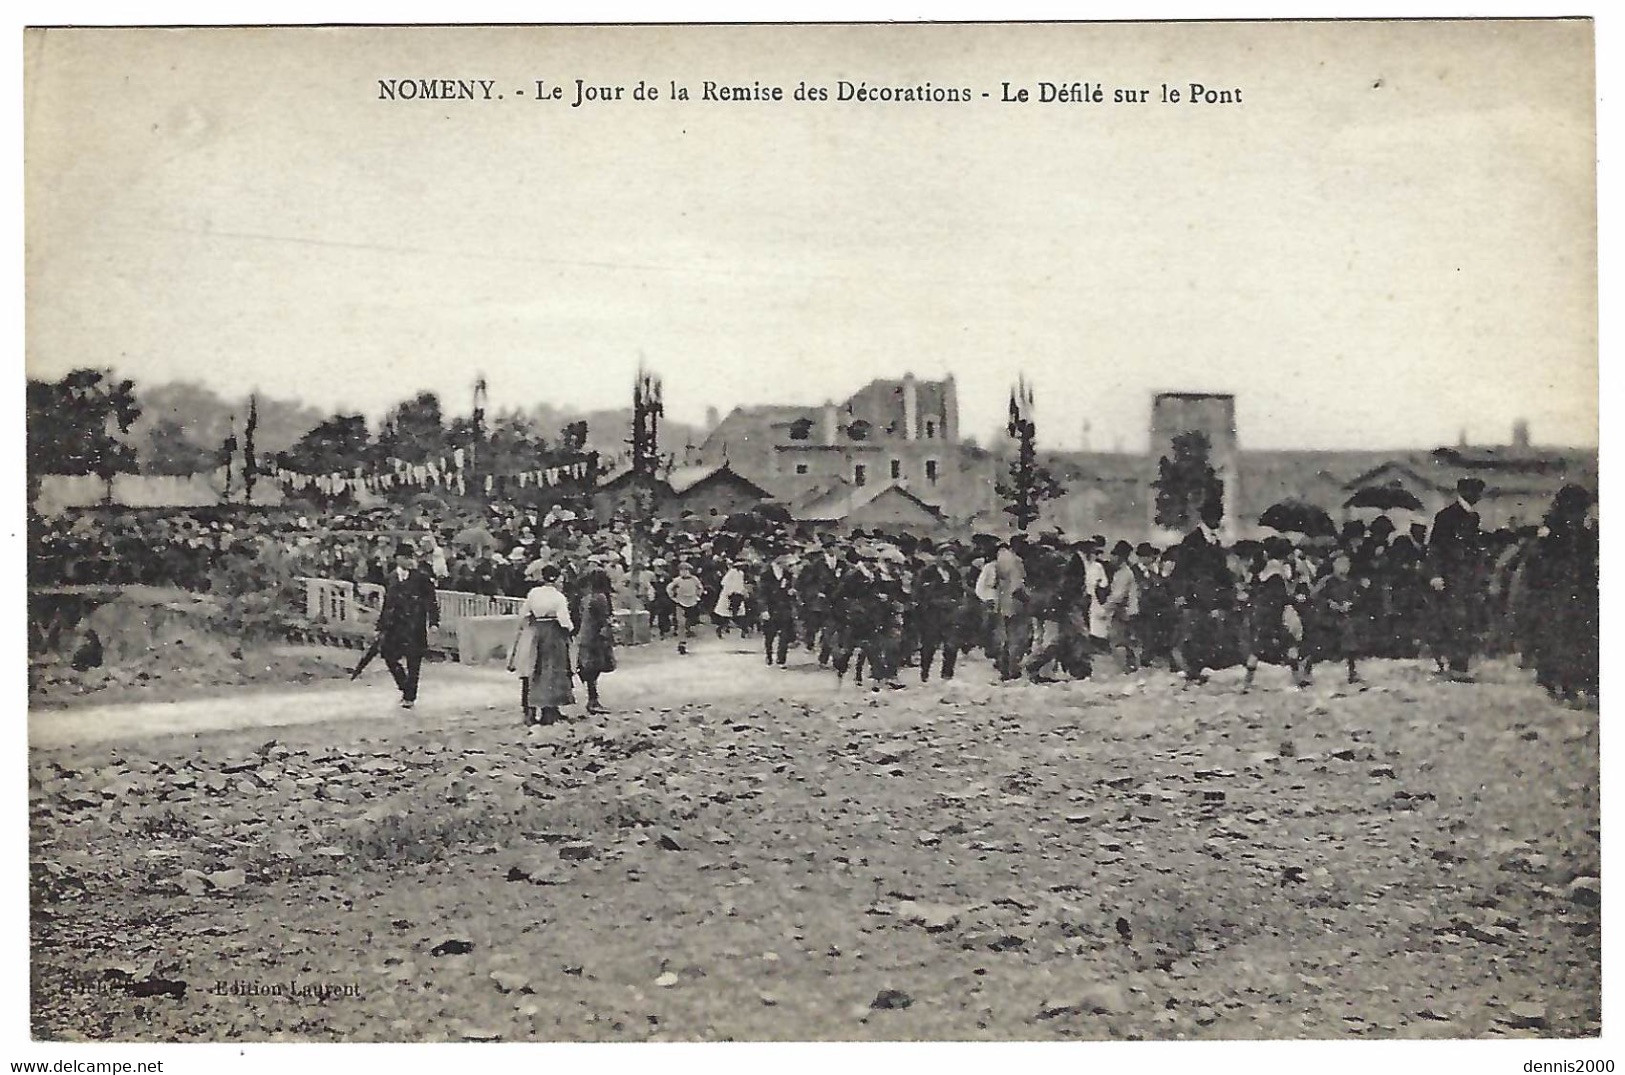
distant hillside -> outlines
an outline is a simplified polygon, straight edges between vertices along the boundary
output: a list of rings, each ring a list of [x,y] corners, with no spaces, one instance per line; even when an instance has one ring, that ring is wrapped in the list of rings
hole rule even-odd
[[[201,451],[217,451],[233,427],[240,441],[244,435],[249,396],[228,400],[206,386],[192,382],[173,382],[147,386],[137,384],[136,394],[143,412],[130,431],[128,440],[136,446],[138,463],[145,473],[159,469],[158,453],[173,450],[159,434],[161,425],[176,424],[183,439]],[[326,416],[318,409],[295,401],[261,397],[258,401],[258,420],[255,438],[257,454],[264,457],[289,449],[301,436]]]

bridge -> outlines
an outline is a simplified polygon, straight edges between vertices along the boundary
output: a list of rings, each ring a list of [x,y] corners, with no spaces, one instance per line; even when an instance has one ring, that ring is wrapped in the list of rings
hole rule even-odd
[[[452,590],[436,590],[440,626],[430,629],[430,649],[455,656],[464,664],[504,658],[518,626],[524,598],[486,595]],[[384,585],[304,576],[298,580],[305,591],[304,614],[314,634],[347,644],[361,645],[372,637],[384,592]],[[647,611],[622,609],[613,613],[617,646],[643,644],[650,640],[650,620]]]

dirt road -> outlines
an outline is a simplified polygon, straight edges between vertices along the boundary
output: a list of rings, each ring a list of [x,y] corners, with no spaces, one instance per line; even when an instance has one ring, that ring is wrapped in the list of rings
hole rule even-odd
[[[519,695],[518,679],[497,665],[467,666],[450,661],[424,665],[418,704],[409,715],[398,708],[399,694],[381,661],[374,661],[357,682],[331,680],[300,687],[216,692],[210,696],[167,701],[90,705],[30,712],[29,743],[34,750],[132,741],[164,736],[292,727],[310,724],[374,720],[428,727],[494,711],[517,715]],[[678,661],[668,644],[621,652],[621,669],[604,680],[606,691],[613,690],[619,706],[651,704],[657,697],[685,701],[734,697],[773,686],[767,676],[740,675],[741,660],[717,660],[721,657],[745,658],[756,654],[755,648],[745,641],[703,639],[685,661]],[[794,681],[797,696],[823,697],[835,682],[804,667]]]
[[[131,1040],[667,1040],[1454,1037],[1596,1034],[1601,1019],[1597,714],[1551,706],[1515,667],[1494,667],[1478,685],[1434,683],[1412,665],[1373,664],[1368,689],[1289,690],[1278,670],[1242,696],[1232,675],[1186,692],[1166,674],[1048,686],[993,686],[981,661],[960,682],[871,695],[812,668],[766,669],[753,646],[711,640],[682,660],[665,650],[630,651],[604,687],[615,713],[528,732],[517,725],[513,682],[500,670],[426,669],[424,705],[403,717],[385,679],[176,705],[51,712],[30,723],[34,1027],[39,1036]]]

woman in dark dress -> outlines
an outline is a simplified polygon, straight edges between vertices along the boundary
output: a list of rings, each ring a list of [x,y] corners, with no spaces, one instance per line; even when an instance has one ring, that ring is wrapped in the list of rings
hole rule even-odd
[[[594,714],[609,712],[600,702],[597,686],[599,675],[615,670],[613,627],[612,585],[607,573],[601,569],[594,569],[583,578],[580,631],[577,646],[577,669],[588,692],[587,713]]]
[[[1529,562],[1528,599],[1534,603],[1536,624],[1534,661],[1538,682],[1555,698],[1574,703],[1582,692],[1595,699],[1598,687],[1599,653],[1598,531],[1586,519],[1594,500],[1588,488],[1570,484],[1557,493]]]

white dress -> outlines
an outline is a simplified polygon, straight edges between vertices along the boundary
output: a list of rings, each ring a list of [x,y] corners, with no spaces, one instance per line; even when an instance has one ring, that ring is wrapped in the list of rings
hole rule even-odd
[[[737,568],[730,568],[721,579],[719,596],[714,612],[719,617],[730,618],[734,615],[732,607],[732,598],[736,595],[743,597],[748,591],[743,573]]]
[[[1109,585],[1110,580],[1105,566],[1096,560],[1088,560],[1085,564],[1085,580],[1091,600],[1089,615],[1089,634],[1096,639],[1103,639],[1108,636],[1110,624],[1110,613],[1105,603],[1098,596],[1099,589]]]

